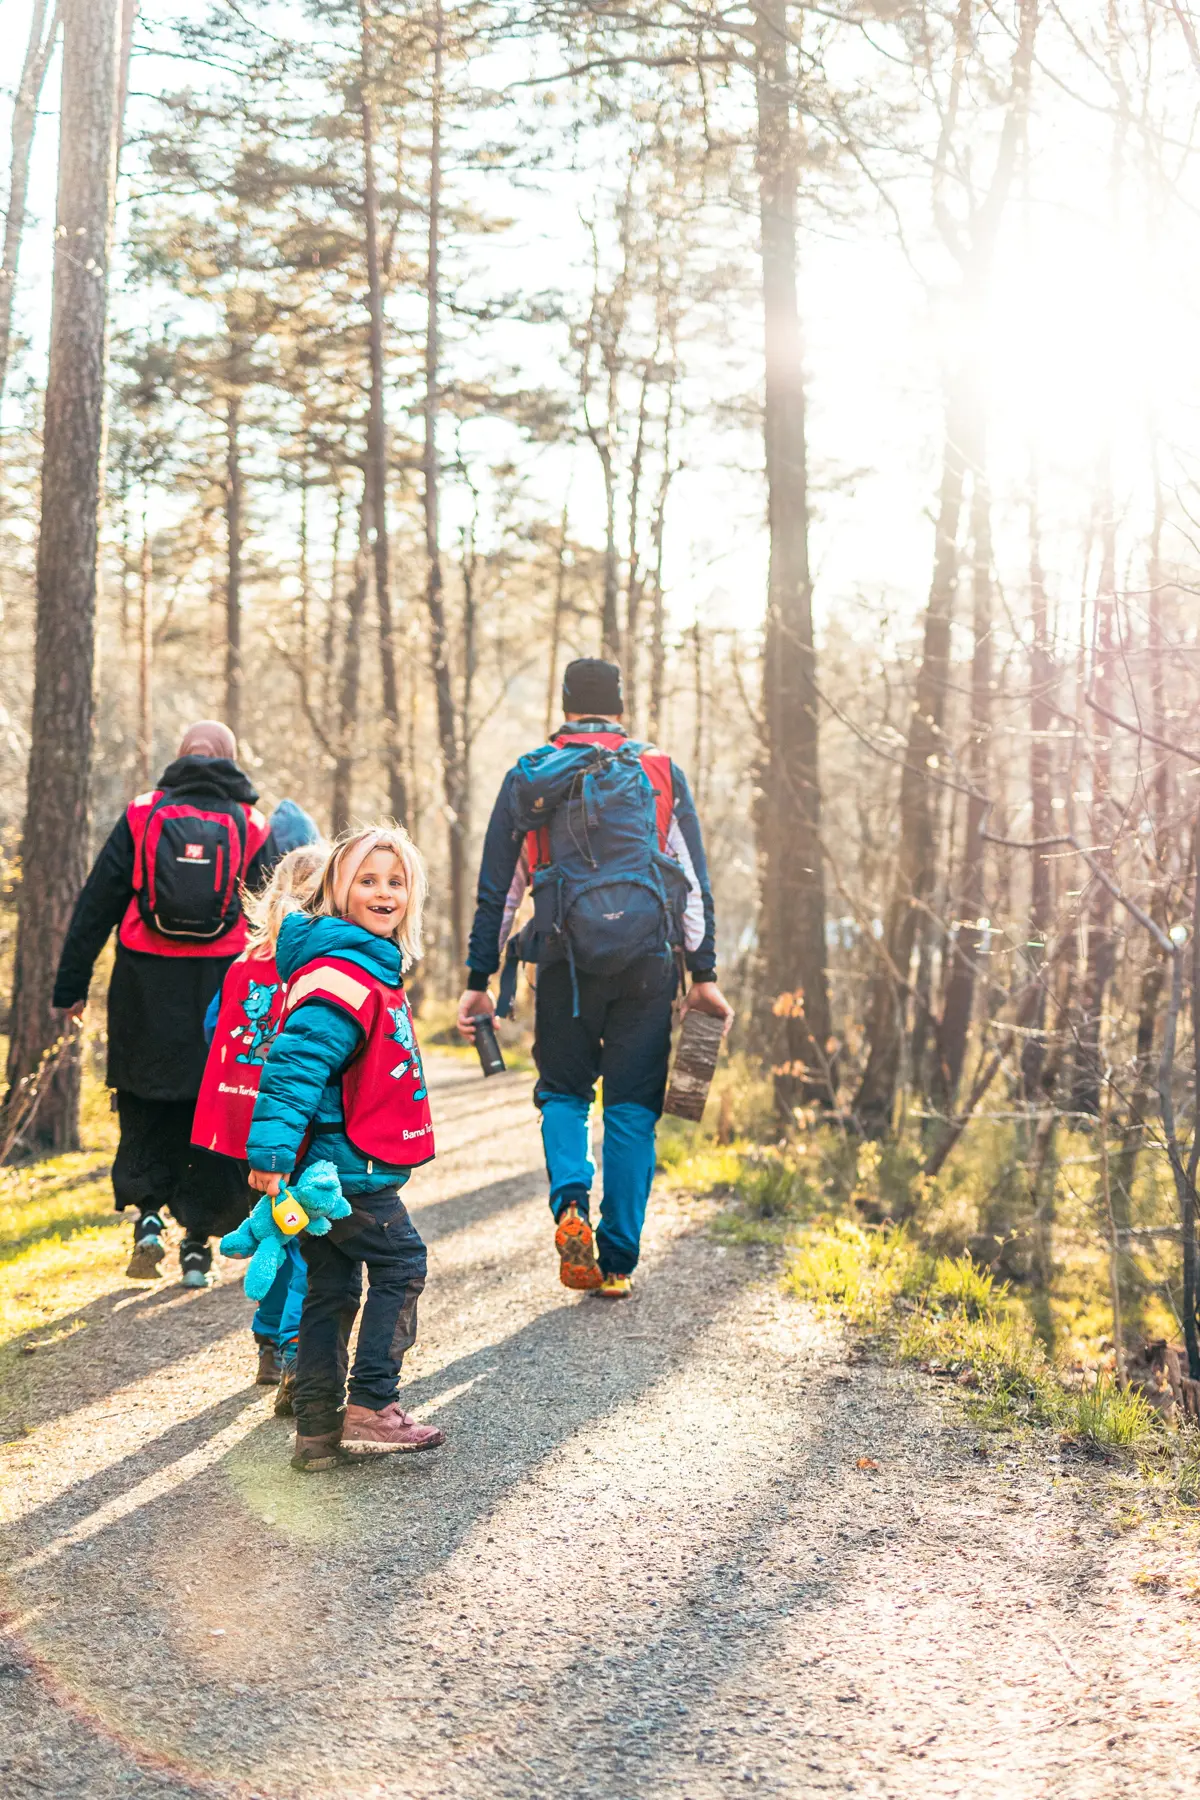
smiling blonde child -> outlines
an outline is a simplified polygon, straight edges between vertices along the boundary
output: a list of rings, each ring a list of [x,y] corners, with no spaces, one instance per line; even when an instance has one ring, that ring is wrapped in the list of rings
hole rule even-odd
[[[333,1467],[340,1458],[434,1449],[444,1441],[441,1431],[418,1423],[398,1406],[398,1383],[403,1354],[415,1341],[417,1302],[426,1280],[426,1250],[399,1195],[414,1168],[433,1158],[434,1144],[426,1086],[402,975],[421,954],[421,926],[427,886],[423,859],[403,828],[388,824],[350,833],[334,846],[305,909],[282,919],[275,957],[286,991],[282,1023],[269,1052],[247,1141],[251,1186],[271,1196],[312,1160],[332,1161],[354,1210],[324,1237],[301,1237],[308,1282],[300,1324],[293,1398],[297,1431],[293,1466],[306,1472]],[[368,1287],[353,1367],[346,1387],[349,1333],[360,1304],[364,1268]]]

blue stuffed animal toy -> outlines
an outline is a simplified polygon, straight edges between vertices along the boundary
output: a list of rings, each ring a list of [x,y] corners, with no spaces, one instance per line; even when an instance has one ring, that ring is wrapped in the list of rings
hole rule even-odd
[[[283,1230],[275,1218],[275,1202],[264,1194],[243,1224],[220,1239],[220,1251],[227,1256],[251,1259],[243,1282],[246,1297],[258,1302],[265,1297],[285,1259],[287,1242],[299,1232]],[[327,1235],[333,1221],[348,1216],[353,1209],[342,1193],[336,1169],[332,1163],[320,1160],[307,1167],[293,1186],[279,1195],[286,1215],[288,1200],[299,1203],[308,1219],[299,1229],[313,1235]]]

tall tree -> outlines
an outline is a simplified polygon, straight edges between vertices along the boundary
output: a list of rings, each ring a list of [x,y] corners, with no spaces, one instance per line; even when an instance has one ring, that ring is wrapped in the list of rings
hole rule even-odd
[[[387,507],[388,434],[385,410],[384,318],[379,206],[375,153],[375,47],[372,15],[367,0],[359,0],[361,62],[360,93],[363,169],[363,223],[367,270],[370,389],[367,428],[367,470],[376,601],[379,623],[379,637],[390,807],[394,817],[402,823],[407,819],[409,804],[404,770],[396,658]]]
[[[48,0],[33,0],[27,47],[14,101],[10,129],[10,170],[3,247],[0,257],[0,405],[4,396],[10,353],[13,305],[26,212],[30,160],[40,94],[60,24],[61,8],[57,0],[47,22]]]
[[[950,71],[933,168],[933,206],[940,237],[960,270],[959,304],[965,345],[947,374],[942,470],[936,517],[933,569],[900,786],[899,840],[893,888],[884,923],[884,951],[872,979],[867,1018],[868,1055],[854,1107],[865,1129],[878,1133],[890,1126],[900,1072],[911,966],[921,918],[927,914],[936,877],[938,848],[932,772],[944,761],[944,731],[952,617],[958,586],[959,535],[968,471],[985,483],[983,396],[979,386],[977,349],[997,240],[1025,127],[1039,0],[1022,0],[1001,127],[990,180],[981,191],[973,180],[970,150],[960,140],[962,113],[972,73],[978,0],[957,0],[950,47]],[[922,17],[919,39],[921,57],[929,59],[929,35]],[[960,988],[956,1007],[969,998]]]
[[[64,0],[60,139],[50,342],[41,491],[55,500],[43,513],[38,545],[34,697],[8,1064],[9,1107],[17,1103],[23,1083],[37,1079],[44,1058],[64,1030],[51,1005],[55,968],[70,915],[87,870],[92,731],[98,524],[103,458],[108,271],[116,154],[119,32],[117,0]],[[47,1150],[71,1149],[78,1141],[79,1060],[68,1052],[47,1076],[30,1137]]]
[[[830,1061],[831,1019],[827,984],[816,673],[809,546],[809,512],[803,345],[797,293],[797,220],[798,146],[792,118],[793,82],[789,59],[790,35],[786,0],[766,0],[755,8],[757,131],[764,322],[765,417],[764,430],[770,548],[762,705],[764,749],[759,810],[761,877],[760,933],[767,996],[798,995],[800,999],[780,1004],[776,1099],[784,1111],[807,1099],[832,1104],[837,1083]]]
[[[952,952],[937,1039],[938,1058],[935,1091],[941,1104],[950,1109],[957,1094],[965,1059],[982,942],[989,927],[984,921],[985,830],[988,810],[989,750],[992,703],[992,638],[993,584],[990,492],[985,469],[986,446],[981,432],[970,514],[972,561],[973,645],[970,680],[969,733],[966,767],[970,789],[966,799],[965,829],[950,942]]]
[[[439,529],[440,482],[438,428],[441,351],[440,322],[440,243],[442,208],[442,117],[445,42],[443,7],[438,0],[433,13],[426,281],[425,383],[422,411],[424,431],[422,459],[426,565],[426,598],[429,621],[429,640],[447,829],[450,943],[456,966],[465,960],[466,932],[466,838],[469,822],[469,778],[465,724],[456,702],[450,652]]]

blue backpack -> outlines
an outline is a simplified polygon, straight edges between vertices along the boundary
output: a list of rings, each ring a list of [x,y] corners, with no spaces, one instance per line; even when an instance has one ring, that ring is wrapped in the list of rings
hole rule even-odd
[[[681,944],[689,883],[678,863],[659,849],[656,792],[641,759],[648,746],[625,742],[615,749],[591,744],[548,744],[526,755],[516,766],[513,793],[518,830],[538,832],[539,856],[532,883],[534,917],[522,935],[519,958],[543,963],[562,960],[569,962],[577,1012],[576,970],[598,975],[619,974],[640,958]]]

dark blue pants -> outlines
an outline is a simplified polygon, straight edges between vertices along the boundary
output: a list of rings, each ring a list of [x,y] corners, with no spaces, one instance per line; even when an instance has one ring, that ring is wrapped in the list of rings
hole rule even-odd
[[[378,1410],[396,1400],[402,1357],[416,1339],[417,1302],[426,1280],[427,1250],[394,1188],[367,1195],[351,1196],[352,1215],[336,1222],[327,1236],[302,1238],[308,1282],[300,1323],[294,1402],[298,1435],[317,1436],[336,1431],[347,1386],[348,1341],[362,1298],[362,1274],[365,1266],[368,1288],[347,1395],[351,1403]]]
[[[637,1265],[643,1224],[655,1166],[655,1127],[663,1105],[671,1045],[671,1009],[676,987],[675,963],[666,955],[642,959],[613,977],[578,974],[579,1007],[576,1015],[568,965],[554,963],[538,970],[535,1051],[539,1076],[534,1098],[542,1113],[542,1134],[554,1217],[572,1202],[587,1214],[594,1171],[589,1151],[590,1115],[597,1079],[603,1082],[604,1134],[603,1185],[597,1241],[598,1260],[604,1273],[630,1274]]]

